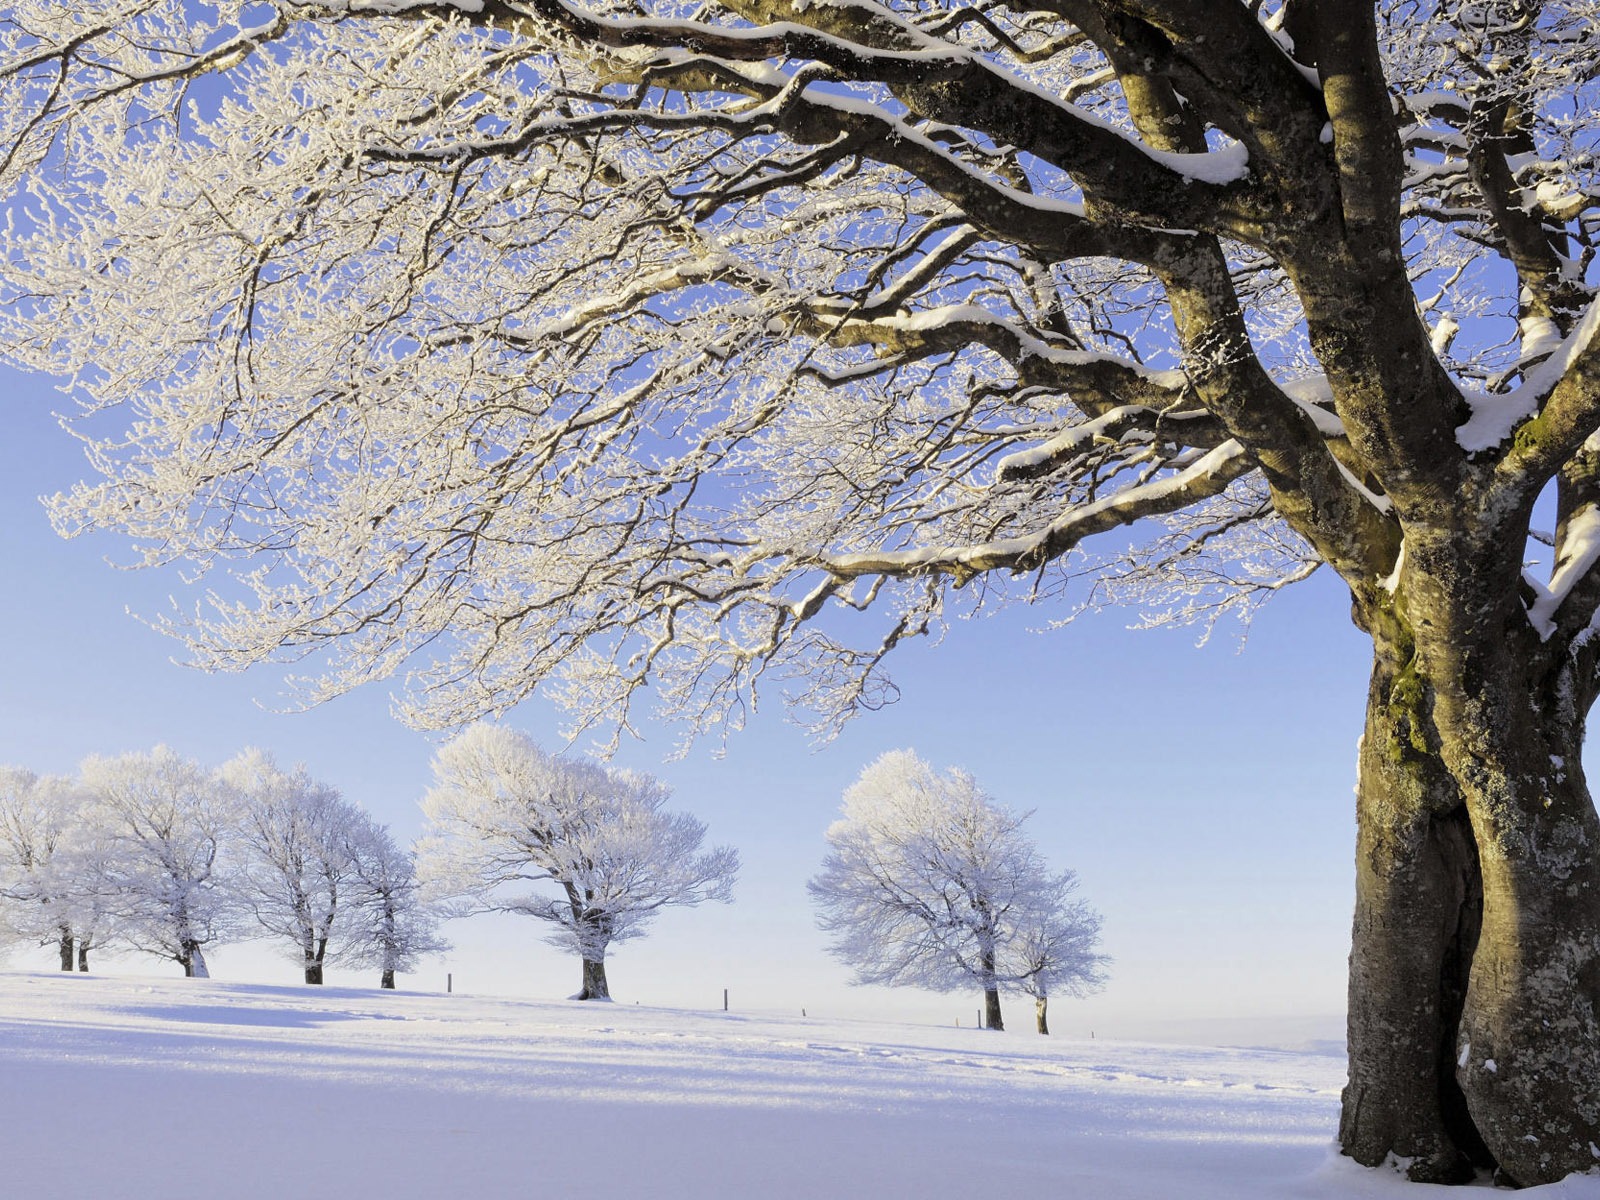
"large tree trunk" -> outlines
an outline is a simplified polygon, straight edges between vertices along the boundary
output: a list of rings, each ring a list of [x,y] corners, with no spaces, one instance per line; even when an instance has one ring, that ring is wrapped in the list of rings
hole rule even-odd
[[[59,945],[60,970],[68,972],[73,971],[73,960],[74,940],[70,928],[62,927],[60,930]]]
[[[603,960],[591,960],[586,958],[582,960],[582,987],[576,998],[580,1000],[611,1000]]]
[[[395,973],[393,969],[386,968],[381,971],[380,989],[395,989]]]
[[[184,942],[179,960],[184,967],[186,977],[195,978],[209,978],[208,968],[200,944],[193,942]]]
[[[1450,647],[1438,654],[1432,673],[1440,680],[1435,719],[1442,738],[1442,756],[1461,784],[1478,847],[1484,898],[1483,917],[1457,1042],[1456,1075],[1475,1123],[1509,1183],[1541,1184],[1600,1164],[1600,824],[1582,772],[1582,705],[1573,713],[1569,691],[1575,684],[1562,661],[1550,680],[1527,682],[1517,670],[1532,654],[1514,639],[1490,637],[1456,655]]]
[[[323,963],[313,960],[309,960],[304,963],[304,982],[309,985],[323,985]]]
[[[1470,1177],[1473,1165],[1496,1165],[1501,1181],[1524,1186],[1550,1182],[1600,1164],[1600,825],[1580,765],[1584,707],[1568,659],[1540,644],[1518,608],[1506,614],[1450,596],[1471,576],[1458,557],[1451,570],[1421,580],[1405,621],[1380,619],[1368,625],[1379,648],[1369,698],[1358,789],[1357,894],[1350,978],[1348,1081],[1339,1134],[1346,1154],[1371,1165],[1392,1154],[1409,1160],[1411,1178],[1455,1182]]]
[[[1410,1161],[1408,1176],[1423,1182],[1463,1182],[1488,1160],[1453,1075],[1456,1035],[1480,921],[1482,892],[1475,846],[1456,782],[1426,743],[1410,664],[1380,653],[1373,670],[1359,761],[1356,901],[1350,962],[1348,1009],[1349,1080],[1343,1098],[1339,1140],[1345,1152],[1366,1165],[1378,1165],[1391,1154]]]

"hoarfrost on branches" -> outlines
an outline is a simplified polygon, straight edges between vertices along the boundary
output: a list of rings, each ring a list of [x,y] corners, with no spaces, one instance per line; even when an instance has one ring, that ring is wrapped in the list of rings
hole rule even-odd
[[[417,875],[414,853],[398,845],[386,828],[362,814],[364,819],[353,827],[346,843],[350,856],[351,874],[347,888],[348,895],[345,961],[380,969],[380,987],[394,989],[396,973],[414,970],[423,958],[449,950],[449,943],[438,936],[437,929],[446,914],[441,907],[425,898]]]
[[[1069,900],[1076,885],[1072,872],[1050,875],[1034,843],[1020,829],[1025,818],[992,801],[968,773],[954,768],[942,776],[911,751],[893,751],[874,761],[845,793],[842,816],[826,833],[830,851],[808,888],[819,910],[818,925],[833,936],[829,951],[854,970],[854,983],[914,986],[949,992],[974,986],[986,995],[986,1025],[1001,1029],[999,990],[1016,986],[1036,997],[1091,990],[1101,981],[1104,958],[1094,952],[1100,918],[1082,902]]]
[[[312,779],[303,766],[284,772],[266,752],[252,749],[244,752],[220,768],[220,779],[233,791],[239,814],[237,891],[259,926],[271,937],[288,942],[291,955],[302,964],[307,984],[322,984],[324,965],[339,962],[350,940],[346,934],[355,870],[353,843],[366,837],[370,819],[332,787]]]
[[[579,999],[610,999],[604,961],[610,945],[640,936],[661,908],[730,900],[739,857],[727,846],[701,852],[706,826],[689,814],[666,811],[669,789],[650,775],[547,754],[523,735],[498,725],[478,724],[442,748],[434,761],[435,784],[422,803],[430,826],[419,847],[423,874],[438,891],[465,896],[465,911],[501,911],[531,916],[556,926],[548,940],[579,955],[584,970]]]
[[[140,951],[179,963],[188,976],[207,977],[204,948],[237,933],[242,913],[233,884],[228,837],[236,826],[237,811],[230,790],[199,764],[162,745],[149,752],[87,758],[79,768],[94,811],[90,819],[105,832],[106,849],[94,887],[104,898],[119,939]]]

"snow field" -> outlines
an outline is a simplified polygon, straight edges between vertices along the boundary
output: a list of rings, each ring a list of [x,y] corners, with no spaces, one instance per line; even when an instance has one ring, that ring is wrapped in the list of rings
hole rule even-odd
[[[1311,1200],[1433,1195],[1387,1170],[1365,1171],[1331,1153],[1343,1060],[1281,1051],[1179,1047],[920,1026],[339,988],[280,987],[199,980],[0,973],[0,1194],[34,1200],[234,1200],[590,1196],[649,1199],[1050,1196],[1103,1200]],[[1583,1178],[1526,1194],[1600,1200],[1600,1178]]]

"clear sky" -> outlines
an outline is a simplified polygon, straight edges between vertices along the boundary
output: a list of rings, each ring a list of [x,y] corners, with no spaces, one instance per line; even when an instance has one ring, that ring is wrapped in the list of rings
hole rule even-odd
[[[842,791],[866,763],[890,748],[911,747],[938,766],[962,765],[1003,803],[1036,811],[1028,827],[1052,864],[1079,872],[1083,896],[1101,910],[1112,981],[1098,997],[1052,1005],[1053,1030],[1136,1037],[1177,1032],[1211,1018],[1335,1017],[1342,1012],[1353,881],[1355,751],[1366,683],[1367,643],[1350,624],[1342,585],[1324,571],[1267,606],[1242,650],[1228,629],[1198,649],[1195,630],[1128,631],[1133,614],[1103,614],[1051,633],[1033,633],[1057,612],[1021,609],[955,626],[941,646],[911,645],[892,668],[904,698],[817,751],[775,711],[760,713],[719,760],[707,745],[672,763],[673,731],[645,727],[647,741],[625,744],[618,761],[658,774],[676,789],[676,803],[709,823],[711,840],[737,845],[745,862],[734,904],[666,914],[648,939],[615,950],[610,979],[618,1001],[711,1008],[728,987],[735,1007],[941,1022],[972,1021],[979,997],[853,988],[815,929],[803,884],[817,868]],[[173,663],[183,649],[127,614],[161,612],[173,595],[194,602],[177,575],[115,570],[103,561],[126,551],[111,539],[60,540],[49,528],[37,497],[69,486],[87,471],[76,444],[50,416],[69,402],[46,381],[0,370],[7,422],[0,448],[0,629],[0,761],[65,774],[84,756],[168,745],[213,765],[255,744],[335,785],[408,839],[417,834],[434,743],[390,717],[388,692],[376,687],[306,713],[285,713],[282,681],[271,673],[213,677]],[[558,998],[577,990],[577,963],[543,944],[531,919],[506,917],[455,922],[446,929],[457,947],[400,985],[441,990],[448,970],[458,990]],[[260,944],[207,953],[219,978],[293,981],[296,967]],[[511,722],[554,749],[561,714],[538,700],[519,709]],[[9,966],[49,968],[50,950],[16,950]],[[174,965],[128,958],[107,969],[171,972]],[[1007,1009],[1014,1028],[1027,1028],[1029,1006],[1019,997]],[[367,982],[335,971],[333,982]]]

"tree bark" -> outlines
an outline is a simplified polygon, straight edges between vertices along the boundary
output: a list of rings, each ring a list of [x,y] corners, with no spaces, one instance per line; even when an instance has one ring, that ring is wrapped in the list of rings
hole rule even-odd
[[[1035,1007],[1037,1032],[1042,1035],[1048,1035],[1047,1011],[1048,999],[1044,996],[1035,997],[1036,1002]]]
[[[591,960],[586,958],[582,960],[582,987],[576,999],[583,1000],[611,1000],[603,960]]]
[[[1558,655],[1551,680],[1529,679],[1518,668],[1533,655],[1528,646],[1509,636],[1487,638],[1460,651],[1450,644],[1431,654],[1433,676],[1439,680],[1436,708],[1444,761],[1461,783],[1478,848],[1484,899],[1482,930],[1475,950],[1457,1044],[1455,1072],[1472,1117],[1507,1182],[1525,1186],[1547,1183],[1600,1164],[1600,824],[1581,767],[1582,719],[1570,710],[1569,655]]]
[[[1482,892],[1475,846],[1458,787],[1426,742],[1426,718],[1409,657],[1398,651],[1377,655],[1370,683],[1357,786],[1357,881],[1349,975],[1348,1026],[1349,1081],[1344,1091],[1339,1136],[1344,1152],[1367,1166],[1379,1165],[1391,1154],[1410,1161],[1408,1177],[1425,1182],[1464,1182],[1489,1161],[1453,1075],[1456,1035],[1481,916]]]
[[[381,973],[380,986],[381,989],[395,989],[395,973],[393,969],[384,968]]]
[[[1407,548],[1430,569],[1408,572],[1410,594],[1363,618],[1377,648],[1360,761],[1356,905],[1350,975],[1349,1083],[1344,1093],[1340,1137],[1345,1153],[1372,1166],[1393,1155],[1407,1160],[1411,1178],[1453,1183],[1492,1163],[1500,1181],[1523,1187],[1547,1183],[1600,1164],[1600,824],[1579,761],[1593,664],[1580,641],[1568,648],[1533,632],[1514,590],[1486,586],[1481,568],[1493,546],[1471,558],[1459,534],[1427,541],[1414,535]]]
[[[323,985],[323,965],[320,961],[311,960],[304,963],[304,982],[308,985]]]
[[[70,929],[64,927],[60,929],[59,947],[60,967],[62,971],[71,972],[73,968],[73,959],[74,939]]]
[[[79,972],[89,972],[89,964],[88,953],[90,946],[88,941],[80,939],[78,943],[77,956],[77,968]]]
[[[186,977],[193,978],[209,978],[209,972],[200,944],[192,942],[184,942],[179,960],[184,967]]]

